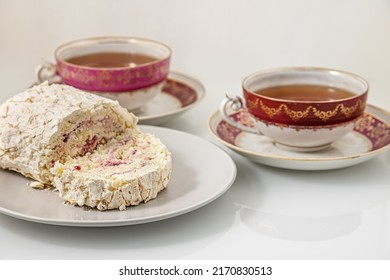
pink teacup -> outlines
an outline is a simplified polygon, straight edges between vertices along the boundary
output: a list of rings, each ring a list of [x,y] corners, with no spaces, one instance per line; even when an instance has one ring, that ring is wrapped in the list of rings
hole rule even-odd
[[[61,45],[54,52],[56,64],[46,64],[38,66],[36,74],[38,82],[48,80],[61,82],[83,90],[93,92],[117,100],[126,108],[133,109],[140,107],[155,96],[162,87],[168,75],[171,55],[171,51],[169,47],[161,43],[146,39],[127,37],[101,37],[81,39]]]

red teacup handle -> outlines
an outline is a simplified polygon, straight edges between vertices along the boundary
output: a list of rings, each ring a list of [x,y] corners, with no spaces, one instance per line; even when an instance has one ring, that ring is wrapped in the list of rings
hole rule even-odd
[[[238,96],[232,97],[230,97],[226,92],[225,97],[222,101],[220,106],[220,110],[219,110],[224,120],[231,125],[243,131],[254,134],[263,135],[261,132],[254,128],[248,127],[234,121],[229,115],[227,110],[229,108],[234,111],[238,111],[242,109],[244,109],[244,104],[242,98]]]

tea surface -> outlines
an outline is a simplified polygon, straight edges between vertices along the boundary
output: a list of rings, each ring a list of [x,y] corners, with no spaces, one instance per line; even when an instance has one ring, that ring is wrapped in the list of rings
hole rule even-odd
[[[269,97],[277,99],[281,99],[295,101],[326,101],[333,100],[342,99],[354,96],[353,93],[339,88],[322,86],[312,85],[284,85],[282,86],[277,86],[254,91],[256,93],[260,95]]]
[[[149,56],[141,54],[136,54],[120,52],[103,52],[99,53],[96,53],[78,56],[72,57],[66,60],[68,62],[72,64],[83,66],[99,68],[105,68],[128,67],[134,67],[138,65],[148,63],[156,60],[156,58]]]

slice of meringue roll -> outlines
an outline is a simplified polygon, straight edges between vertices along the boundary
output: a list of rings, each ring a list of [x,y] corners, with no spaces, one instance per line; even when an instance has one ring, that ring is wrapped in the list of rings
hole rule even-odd
[[[85,205],[103,210],[121,208],[154,198],[160,190],[167,186],[171,172],[171,159],[169,151],[156,137],[141,132],[137,125],[138,119],[115,101],[82,91],[68,85],[42,83],[12,97],[0,106],[0,167],[18,172],[43,184],[55,186],[64,200],[76,205]],[[160,160],[166,164],[154,164]],[[141,160],[141,154],[148,155]],[[150,146],[143,145],[150,142]],[[164,154],[165,159],[160,158]]]

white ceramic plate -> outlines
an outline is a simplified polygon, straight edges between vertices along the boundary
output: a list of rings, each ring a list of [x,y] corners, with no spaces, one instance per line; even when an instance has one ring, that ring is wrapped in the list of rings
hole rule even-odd
[[[275,145],[272,140],[264,136],[257,135],[244,132],[230,125],[223,120],[219,112],[215,112],[209,119],[209,130],[219,141],[234,151],[255,162],[276,167],[297,170],[325,170],[336,169],[355,165],[366,161],[379,154],[384,152],[390,148],[390,113],[384,110],[368,104],[364,117],[358,121],[353,131],[342,138],[334,142],[329,149],[316,152],[296,152],[285,150]],[[233,112],[229,115],[243,125],[252,126],[250,118],[245,110],[238,112]]]
[[[144,204],[129,208],[125,211],[113,210],[101,212],[97,210],[87,209],[64,204],[56,192],[49,190],[36,190],[27,185],[31,180],[25,178],[15,172],[0,170],[0,212],[7,215],[34,222],[59,225],[93,227],[132,225],[151,222],[177,216],[197,209],[215,200],[231,186],[236,176],[236,167],[232,159],[221,149],[215,145],[201,138],[183,132],[165,128],[140,125],[141,130],[152,133],[162,140],[172,153],[173,167],[172,178],[167,188],[159,194],[157,198]]]
[[[139,123],[150,125],[157,125],[168,121],[176,117],[198,104],[205,96],[205,90],[203,85],[197,80],[189,76],[175,72],[170,72],[167,82],[160,93],[152,100],[145,105],[139,110],[135,112],[135,113],[139,119]]]

